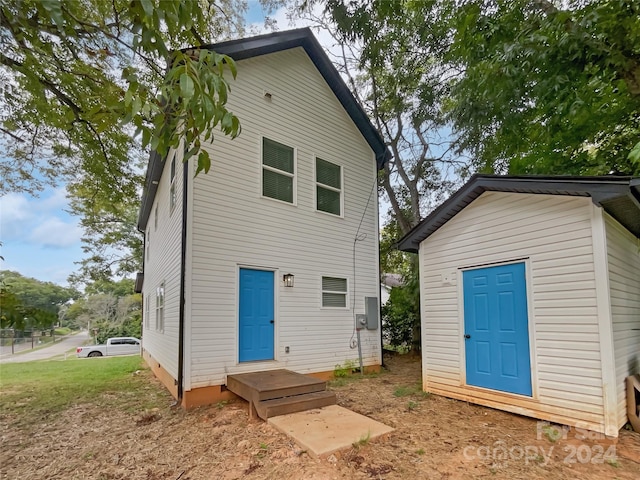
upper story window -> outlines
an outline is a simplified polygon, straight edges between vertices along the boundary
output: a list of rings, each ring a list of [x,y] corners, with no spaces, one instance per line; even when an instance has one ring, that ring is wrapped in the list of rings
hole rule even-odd
[[[262,195],[274,199],[293,204],[295,200],[295,157],[293,148],[265,138],[263,138],[262,153]]]
[[[347,278],[329,277],[322,276],[322,307],[345,308],[347,305]]]
[[[154,230],[157,230],[158,224],[158,206],[157,204],[154,210]]]
[[[342,213],[342,167],[316,157],[316,210],[340,216]]]
[[[172,213],[176,204],[176,161],[174,156],[171,162],[170,169],[170,191],[169,195],[170,209],[170,214]]]

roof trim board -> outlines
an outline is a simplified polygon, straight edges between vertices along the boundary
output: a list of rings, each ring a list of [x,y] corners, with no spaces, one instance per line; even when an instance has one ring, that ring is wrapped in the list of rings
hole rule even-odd
[[[640,238],[640,178],[616,176],[583,177],[567,176],[508,176],[476,174],[462,187],[416,226],[397,243],[398,249],[418,254],[419,244],[431,235],[483,193],[487,191],[591,197],[594,204],[602,208],[638,238]]]

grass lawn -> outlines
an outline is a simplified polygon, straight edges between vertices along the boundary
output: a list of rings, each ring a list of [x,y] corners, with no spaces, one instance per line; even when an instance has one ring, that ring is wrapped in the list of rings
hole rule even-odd
[[[16,420],[36,415],[42,417],[59,412],[75,404],[89,403],[109,407],[127,407],[127,394],[136,395],[136,404],[140,407],[140,393],[148,382],[135,375],[136,371],[143,368],[142,358],[135,356],[93,359],[70,359],[63,361],[50,361],[6,364],[0,365],[0,409],[4,415],[12,415]],[[156,395],[151,395],[151,404]]]
[[[66,327],[59,327],[55,329],[54,333],[58,336],[68,335],[72,333],[72,331],[70,328]]]

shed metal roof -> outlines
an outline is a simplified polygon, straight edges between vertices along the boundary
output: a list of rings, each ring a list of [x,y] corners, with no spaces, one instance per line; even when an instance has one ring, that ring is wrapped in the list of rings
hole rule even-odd
[[[375,153],[378,170],[392,157],[382,137],[372,124],[367,115],[357,102],[309,28],[297,29],[207,45],[199,48],[210,49],[222,54],[228,55],[236,61],[295,48],[302,47],[310,58],[367,142]],[[163,160],[154,150],[150,156],[144,187],[141,207],[138,219],[138,227],[141,231],[145,229],[150,215],[159,180],[162,173]]]
[[[431,235],[483,193],[487,191],[590,197],[594,204],[602,208],[638,238],[640,238],[640,178],[621,176],[577,177],[573,176],[514,176],[484,175],[476,174],[467,183],[423,220],[398,242],[398,249],[417,254],[420,243]]]

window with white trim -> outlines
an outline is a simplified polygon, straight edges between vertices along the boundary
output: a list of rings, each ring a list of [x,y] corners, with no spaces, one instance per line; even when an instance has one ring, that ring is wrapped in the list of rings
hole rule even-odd
[[[316,157],[316,210],[340,216],[342,213],[342,167]]]
[[[347,307],[347,278],[329,277],[322,276],[322,307],[337,308],[343,308]]]
[[[295,197],[295,161],[293,148],[263,137],[262,154],[262,195],[274,199],[293,204]]]
[[[156,205],[154,212],[154,230],[157,230],[158,224],[158,205]]]
[[[160,332],[164,332],[164,312],[165,290],[165,284],[166,283],[162,282],[156,291],[156,330]]]
[[[144,321],[145,329],[149,329],[150,325],[150,311],[151,295],[147,295],[146,297],[145,304],[145,312]]]
[[[170,208],[170,216],[175,208],[176,202],[176,166],[175,155],[171,161],[170,170],[170,190],[169,194]]]

